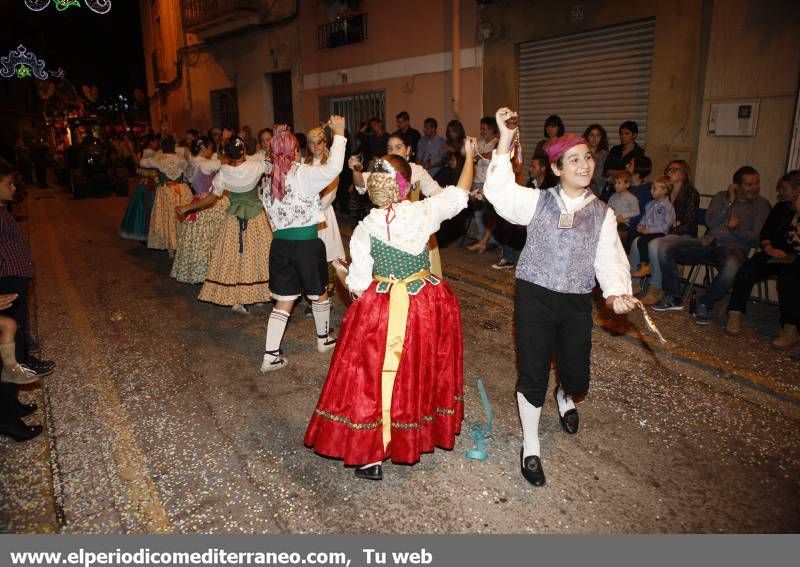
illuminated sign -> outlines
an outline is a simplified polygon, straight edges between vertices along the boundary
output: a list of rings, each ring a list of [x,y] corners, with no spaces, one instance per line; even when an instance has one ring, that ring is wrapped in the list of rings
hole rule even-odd
[[[8,56],[0,57],[0,77],[9,78],[16,76],[18,78],[28,78],[32,76],[38,79],[43,80],[48,79],[49,75],[45,68],[46,62],[38,58],[33,52],[28,52],[24,45],[20,44],[15,50],[10,51]]]
[[[41,11],[47,8],[53,1],[58,11],[64,11],[72,7],[80,7],[80,0],[25,0],[25,4],[31,11]],[[111,9],[111,0],[84,0],[85,5],[94,12],[100,14],[107,14]]]

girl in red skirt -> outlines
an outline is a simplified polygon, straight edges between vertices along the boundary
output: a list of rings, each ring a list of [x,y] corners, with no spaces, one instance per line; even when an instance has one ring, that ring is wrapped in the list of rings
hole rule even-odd
[[[350,243],[352,263],[345,283],[356,298],[345,315],[329,372],[305,437],[305,444],[323,456],[342,459],[345,465],[356,466],[356,477],[382,480],[382,460],[389,459],[396,463],[413,464],[436,447],[452,450],[463,419],[462,335],[459,304],[450,286],[431,273],[427,242],[443,221],[454,217],[466,206],[472,179],[473,139],[466,140],[467,159],[457,186],[449,186],[439,194],[419,202],[408,201],[412,169],[402,157],[390,155],[378,161],[366,184],[371,199],[377,207],[355,228]]]

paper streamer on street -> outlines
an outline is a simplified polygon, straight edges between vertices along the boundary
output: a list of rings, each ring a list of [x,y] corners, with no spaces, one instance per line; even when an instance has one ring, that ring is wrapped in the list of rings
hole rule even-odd
[[[650,332],[655,335],[658,340],[662,346],[667,344],[666,340],[661,333],[648,313],[644,304],[638,299],[634,299],[636,303],[642,312],[645,325]]]

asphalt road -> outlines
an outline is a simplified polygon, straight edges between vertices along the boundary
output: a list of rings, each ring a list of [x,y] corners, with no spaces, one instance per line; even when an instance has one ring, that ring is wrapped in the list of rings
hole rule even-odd
[[[595,329],[590,394],[579,406],[582,430],[574,438],[561,431],[552,397],[547,398],[540,428],[547,487],[531,488],[519,475],[520,432],[514,396],[515,373],[511,298],[513,278],[491,273],[488,260],[450,249],[443,250],[443,262],[461,302],[465,339],[466,420],[455,450],[426,455],[417,466],[385,465],[383,482],[361,481],[338,462],[318,457],[302,445],[302,437],[325,377],[330,354],[318,354],[313,345],[313,321],[295,312],[283,343],[290,366],[265,378],[258,373],[269,306],[257,307],[248,317],[196,300],[199,288],[170,280],[168,255],[116,236],[127,199],[116,197],[73,200],[59,190],[33,191],[23,214],[36,261],[35,323],[47,356],[59,361],[56,373],[21,396],[44,407],[31,418],[46,423],[46,433],[26,445],[0,440],[0,528],[6,532],[123,533],[538,533],[797,532],[800,527],[798,429],[800,413],[795,359],[762,350],[749,363],[737,348],[726,347],[718,329],[699,331],[672,313],[658,323],[681,344],[666,351],[641,335],[639,322]],[[494,410],[494,433],[487,462],[467,461],[465,453],[472,445],[468,425],[485,420],[474,383],[482,377]],[[335,327],[344,312],[340,302],[334,309]],[[731,353],[723,361],[703,351]]]

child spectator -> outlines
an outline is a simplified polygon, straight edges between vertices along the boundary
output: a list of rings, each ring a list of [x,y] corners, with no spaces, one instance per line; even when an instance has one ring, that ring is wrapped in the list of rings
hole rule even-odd
[[[610,198],[608,203],[610,208],[614,211],[618,225],[618,231],[625,234],[624,241],[627,236],[629,225],[628,223],[630,219],[639,215],[639,201],[630,191],[632,180],[632,176],[630,172],[626,171],[618,171],[612,177],[615,192]]]
[[[651,183],[647,181],[652,171],[652,160],[646,156],[639,156],[630,160],[626,166],[627,171],[631,172],[632,178],[632,186],[630,191],[639,201],[639,215],[631,218],[628,223],[631,235],[634,236],[637,234],[635,230],[644,213],[647,204],[652,199],[651,192]],[[627,250],[630,248],[630,240],[624,243]]]
[[[666,235],[675,220],[675,211],[669,197],[673,187],[669,177],[661,176],[656,179],[651,189],[652,200],[647,203],[645,213],[635,230],[639,235],[634,241],[639,252],[640,263],[638,269],[632,273],[632,277],[643,277],[651,273],[649,258],[648,243],[652,240]]]

